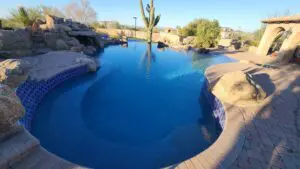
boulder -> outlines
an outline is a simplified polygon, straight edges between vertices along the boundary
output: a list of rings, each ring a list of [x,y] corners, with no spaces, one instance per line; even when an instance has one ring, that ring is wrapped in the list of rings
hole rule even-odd
[[[72,21],[73,23],[72,19],[64,19],[64,24],[70,26],[72,26]]]
[[[128,43],[123,43],[121,46],[124,48],[128,48]]]
[[[55,32],[45,32],[44,35],[44,40],[46,44],[47,47],[51,49],[55,49],[54,50],[56,49],[56,43],[59,38],[60,40],[60,34]]]
[[[234,40],[231,39],[220,39],[219,44],[218,42],[218,46],[219,46],[227,48],[231,46],[232,45],[232,41]]]
[[[229,47],[230,50],[237,50],[241,48],[242,47],[242,43],[239,41],[234,40],[233,42],[232,40],[232,46]]]
[[[79,46],[75,46],[71,47],[71,51],[74,52],[82,52],[84,50],[84,46],[82,45],[77,45]]]
[[[24,116],[25,112],[24,108],[21,103],[19,99],[16,95],[14,91],[7,86],[5,85],[1,85],[0,83],[0,133],[4,133],[7,132],[14,127],[19,119],[23,116]]]
[[[207,54],[211,51],[209,49],[203,48],[195,48],[195,51],[198,53],[203,54]]]
[[[98,33],[96,37],[95,36],[95,41],[98,47],[100,48],[104,48],[105,46],[105,44],[106,40],[104,40],[102,35],[98,35]]]
[[[70,40],[66,41],[67,45],[75,47],[73,46],[77,46],[82,45],[80,43],[76,38],[72,37]]]
[[[40,23],[39,28],[44,31],[48,29],[47,24],[41,24]]]
[[[28,78],[28,72],[31,67],[30,63],[24,60],[16,59],[8,59],[1,62],[0,63],[0,83],[5,84],[11,87],[12,88],[16,88],[23,82]]]
[[[97,49],[95,47],[91,46],[87,46],[84,50],[84,54],[88,55],[89,56],[93,56],[97,53]]]
[[[193,47],[189,45],[183,45],[183,49],[185,50],[189,50],[188,51],[193,49]]]
[[[68,32],[60,31],[57,33],[59,34],[59,38],[65,41],[69,41],[72,40],[72,36],[71,38],[67,33]]]
[[[66,42],[60,39],[59,38],[56,42],[56,49],[59,50],[69,50],[70,49],[68,45],[67,46]]]
[[[218,98],[222,101],[232,104],[240,106],[246,106],[250,104],[256,104],[261,102],[266,98],[266,94],[260,86],[252,79],[243,72],[241,71],[235,71],[237,72],[232,72],[224,74],[218,81],[212,89],[212,93]]]
[[[87,64],[90,72],[94,72],[98,70],[100,67],[100,63],[98,59],[91,58],[85,57],[80,57],[76,58],[76,63]]]
[[[47,29],[56,29],[56,26],[59,25],[60,25],[64,23],[64,18],[62,18],[50,15],[45,15],[46,25],[47,25]],[[61,26],[57,26],[59,27]]]
[[[157,45],[157,48],[163,48],[168,47],[168,45],[164,43],[159,41]]]
[[[55,24],[54,26],[56,31],[61,32],[59,31],[67,32],[71,32],[72,30],[69,26],[62,24]]]
[[[20,29],[16,29],[18,30],[0,30],[0,50],[15,50],[13,51],[20,50],[27,50],[31,48],[32,43],[30,37],[30,32],[26,30]]]
[[[128,37],[126,36],[122,36],[121,38],[121,42],[124,43],[128,43]]]
[[[55,22],[54,18],[50,15],[45,15],[46,25],[47,29],[55,29]]]
[[[185,45],[193,45],[195,40],[195,37],[193,36],[189,36],[185,38],[184,38],[182,42],[184,46]]]

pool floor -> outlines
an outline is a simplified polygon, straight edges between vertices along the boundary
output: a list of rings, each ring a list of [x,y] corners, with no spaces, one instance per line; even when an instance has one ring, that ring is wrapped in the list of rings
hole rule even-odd
[[[220,128],[217,121],[213,118],[212,111],[202,93],[202,88],[205,81],[204,74],[205,69],[210,65],[233,61],[225,56],[207,55],[201,55],[190,52],[178,52],[168,49],[162,51],[157,49],[155,44],[148,46],[145,42],[130,41],[128,49],[117,46],[108,47],[102,54],[98,56],[102,64],[101,70],[94,74],[89,74],[69,80],[48,93],[44,98],[39,106],[32,123],[32,134],[40,140],[42,146],[58,156],[77,164],[93,168],[117,169],[152,168],[159,168],[174,165],[196,155],[206,149],[216,140],[220,133]]]

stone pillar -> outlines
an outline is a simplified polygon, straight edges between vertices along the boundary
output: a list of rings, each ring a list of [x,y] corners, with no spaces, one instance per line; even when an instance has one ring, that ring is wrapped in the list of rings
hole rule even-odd
[[[21,127],[17,125],[17,122],[25,113],[24,107],[22,105],[19,99],[16,95],[15,93],[12,89],[5,85],[0,85],[0,140],[14,133],[19,129],[21,128]]]
[[[281,32],[285,30],[280,26],[282,25],[274,24],[269,24],[267,27],[265,32],[260,42],[259,47],[258,45],[257,55],[262,56],[266,56],[268,53],[269,49],[271,46],[274,40],[279,34]]]
[[[267,27],[263,36],[257,49],[256,54],[260,56],[266,56],[268,52],[269,48],[272,43],[273,39],[272,38],[272,28],[271,26],[267,26]]]
[[[279,52],[278,60],[282,62],[283,63],[287,63],[292,59],[295,52],[297,46],[300,42],[300,32],[298,32],[295,30],[293,30],[293,32],[289,37],[289,38],[285,40]]]

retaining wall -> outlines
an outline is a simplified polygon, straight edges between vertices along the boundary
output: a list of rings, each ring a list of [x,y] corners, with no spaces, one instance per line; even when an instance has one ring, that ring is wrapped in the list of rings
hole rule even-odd
[[[137,31],[126,29],[97,29],[97,32],[100,32],[105,33],[111,36],[119,36],[123,34],[124,35],[128,37],[135,37],[139,39],[147,39],[147,33],[143,31]],[[161,41],[164,42],[168,42],[174,44],[180,44],[181,40],[181,38],[177,35],[169,33],[161,32],[159,33],[153,33],[152,38],[154,43],[155,42]]]

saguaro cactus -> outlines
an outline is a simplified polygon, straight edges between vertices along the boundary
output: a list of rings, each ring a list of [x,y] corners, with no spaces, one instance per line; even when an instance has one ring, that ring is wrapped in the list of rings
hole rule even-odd
[[[144,1],[140,0],[140,6],[142,18],[144,22],[145,26],[147,30],[147,39],[148,43],[150,43],[152,42],[152,38],[153,28],[157,26],[158,22],[160,21],[161,15],[155,16],[155,10],[153,0],[150,0],[150,5],[148,4],[147,3],[146,10],[148,14],[148,18],[145,14],[143,3],[143,2]]]

